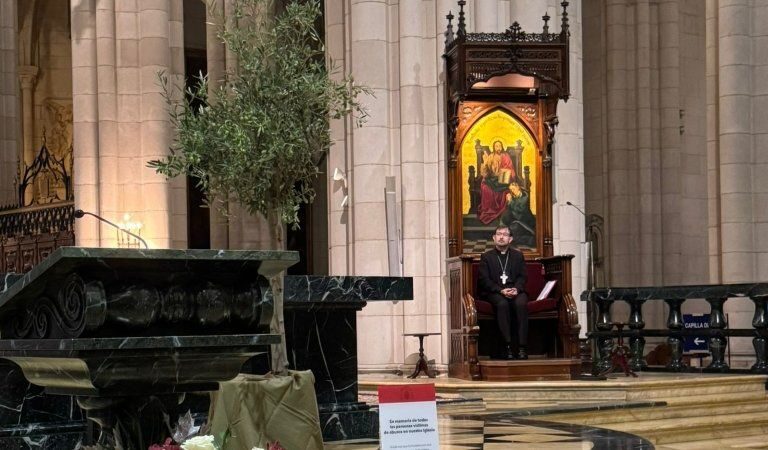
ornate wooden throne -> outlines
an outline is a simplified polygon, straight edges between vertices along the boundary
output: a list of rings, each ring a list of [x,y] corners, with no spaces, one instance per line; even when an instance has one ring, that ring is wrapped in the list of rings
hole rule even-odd
[[[449,257],[450,349],[449,372],[451,376],[469,379],[494,379],[481,371],[479,343],[485,335],[495,330],[495,323],[483,319],[493,319],[493,309],[475,295],[476,269],[480,253],[492,247],[491,235],[498,224],[511,226],[518,249],[524,252],[528,266],[528,290],[531,336],[528,344],[543,343],[541,351],[549,357],[578,359],[578,322],[575,303],[571,291],[571,255],[553,256],[552,223],[552,151],[557,123],[557,104],[569,96],[568,78],[569,36],[567,1],[563,1],[561,32],[549,32],[549,15],[543,16],[543,32],[526,34],[516,21],[504,33],[466,33],[464,0],[460,0],[456,33],[449,13],[445,37],[447,145],[448,153]],[[535,301],[547,281],[555,281],[553,290],[541,300]]]

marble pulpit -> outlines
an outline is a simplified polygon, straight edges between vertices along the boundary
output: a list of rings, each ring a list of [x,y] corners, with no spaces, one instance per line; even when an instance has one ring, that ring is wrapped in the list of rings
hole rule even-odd
[[[0,392],[0,448],[60,449],[95,443],[94,435],[104,447],[119,443],[125,448],[140,448],[147,442],[162,442],[173,420],[189,408],[205,421],[208,397],[194,394],[217,389],[217,382],[233,378],[239,372],[266,373],[268,344],[277,343],[280,337],[268,334],[272,311],[272,296],[268,279],[298,261],[296,252],[258,251],[96,249],[67,247],[59,249],[25,275],[7,274],[0,281],[0,373],[7,387]],[[396,277],[338,277],[286,276],[284,286],[286,338],[291,369],[313,371],[323,434],[326,439],[376,436],[378,423],[374,408],[358,401],[357,370],[356,315],[369,301],[412,300],[412,279]]]
[[[95,249],[66,247],[60,248],[22,277],[6,278],[7,287],[0,295],[0,356],[6,363],[6,376],[15,382],[0,400],[16,414],[5,411],[0,436],[22,437],[27,441],[61,439],[60,422],[83,417],[76,409],[85,410],[85,416],[99,427],[98,444],[105,448],[142,449],[168,436],[167,417],[177,417],[175,409],[187,392],[217,390],[218,382],[236,377],[245,361],[268,350],[269,344],[279,343],[279,336],[268,333],[272,312],[272,296],[267,279],[299,260],[295,252],[247,251]],[[61,395],[55,409],[60,412],[52,422],[39,417],[32,429],[21,421],[29,396],[30,382],[37,394]],[[43,443],[35,448],[67,448],[64,441],[53,446]],[[77,425],[88,427],[82,420],[75,420],[70,434],[77,435]],[[64,412],[68,401],[71,414]],[[20,427],[14,431],[13,418]]]

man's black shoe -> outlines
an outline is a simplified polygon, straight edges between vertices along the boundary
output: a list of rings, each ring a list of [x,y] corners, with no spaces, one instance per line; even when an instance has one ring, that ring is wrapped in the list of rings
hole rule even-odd
[[[522,348],[519,351],[519,352],[516,359],[525,360],[529,359],[528,358],[528,355],[526,349]]]
[[[505,359],[508,360],[512,360],[517,359],[517,356],[510,346],[508,345],[506,348],[506,355]]]

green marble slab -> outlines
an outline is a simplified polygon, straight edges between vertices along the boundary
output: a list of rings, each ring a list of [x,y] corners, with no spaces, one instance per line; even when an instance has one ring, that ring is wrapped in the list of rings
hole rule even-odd
[[[8,286],[6,290],[0,293],[0,317],[13,312],[17,305],[27,299],[34,299],[44,293],[48,287],[64,281],[67,276],[76,271],[93,279],[118,278],[161,279],[166,280],[180,274],[198,273],[203,272],[227,278],[238,277],[254,278],[258,275],[269,277],[277,274],[299,261],[299,253],[291,251],[252,250],[142,249],[69,247],[61,247],[23,276]]]

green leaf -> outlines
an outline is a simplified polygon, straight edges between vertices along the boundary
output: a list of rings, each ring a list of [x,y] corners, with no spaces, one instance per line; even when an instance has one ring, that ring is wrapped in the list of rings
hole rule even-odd
[[[222,85],[211,90],[208,77],[198,76],[196,85],[185,90],[172,85],[169,77],[163,73],[158,74],[176,136],[167,158],[148,162],[148,166],[169,177],[188,174],[197,177],[210,205],[214,198],[237,199],[248,211],[266,216],[273,210],[285,224],[298,225],[298,210],[301,203],[311,202],[315,195],[312,185],[319,172],[317,166],[331,146],[329,120],[353,115],[356,123],[362,124],[367,114],[357,98],[371,93],[369,88],[355,84],[349,76],[335,81],[328,75],[339,73],[335,65],[326,66],[323,53],[324,47],[314,26],[320,16],[320,4],[316,1],[291,1],[279,15],[271,15],[273,4],[270,0],[234,0],[234,20],[218,19],[231,27],[221,28],[218,35],[239,62],[238,70],[227,74]]]

